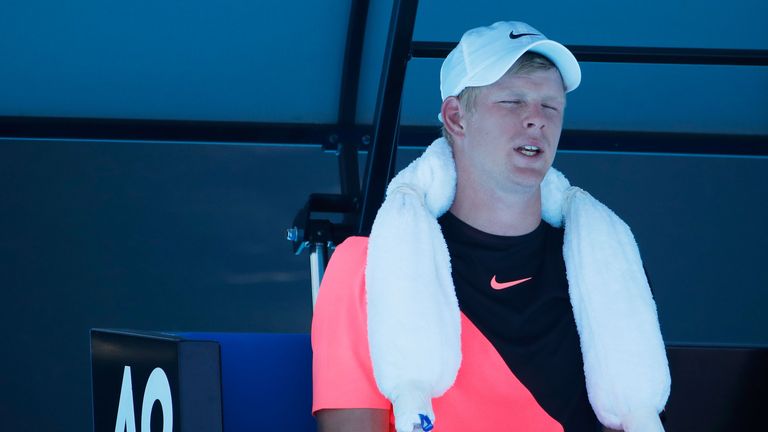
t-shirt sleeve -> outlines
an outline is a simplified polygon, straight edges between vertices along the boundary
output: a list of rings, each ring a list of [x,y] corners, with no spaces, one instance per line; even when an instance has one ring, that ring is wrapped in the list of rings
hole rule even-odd
[[[374,380],[368,345],[365,285],[365,268],[368,239],[363,237],[350,237],[337,247],[326,269],[316,302],[312,324],[311,337],[313,353],[313,414],[320,409],[341,408],[369,408],[390,409],[390,403],[379,391]]]

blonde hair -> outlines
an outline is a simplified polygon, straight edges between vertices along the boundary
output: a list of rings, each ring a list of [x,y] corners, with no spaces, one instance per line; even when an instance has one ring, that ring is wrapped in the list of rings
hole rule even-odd
[[[515,74],[529,74],[538,71],[544,71],[553,69],[557,69],[553,62],[543,55],[534,52],[528,51],[521,56],[510,68],[508,73]],[[465,87],[457,96],[462,110],[467,113],[472,113],[475,108],[475,102],[477,97],[484,86],[480,87]],[[453,146],[453,138],[444,126],[442,126],[442,136]],[[564,90],[565,85],[563,81]]]

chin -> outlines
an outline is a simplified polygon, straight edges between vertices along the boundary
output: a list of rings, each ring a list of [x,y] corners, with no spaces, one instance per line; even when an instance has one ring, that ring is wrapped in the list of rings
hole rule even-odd
[[[540,186],[549,168],[544,169],[542,168],[523,168],[521,169],[515,170],[513,181],[517,184],[521,186],[536,187]]]

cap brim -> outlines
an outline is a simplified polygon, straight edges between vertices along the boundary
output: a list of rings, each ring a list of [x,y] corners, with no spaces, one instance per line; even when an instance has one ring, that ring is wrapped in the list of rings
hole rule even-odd
[[[566,92],[570,92],[579,86],[581,79],[581,71],[577,60],[573,54],[564,46],[557,42],[550,40],[542,40],[533,43],[528,47],[526,51],[536,52],[550,59],[559,70],[564,82]]]

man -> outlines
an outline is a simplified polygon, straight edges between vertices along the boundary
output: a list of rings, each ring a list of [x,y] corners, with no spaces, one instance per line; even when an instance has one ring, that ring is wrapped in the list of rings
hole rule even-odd
[[[557,150],[566,102],[565,94],[580,84],[580,66],[568,49],[521,22],[502,22],[468,31],[445,61],[441,70],[441,118],[445,135],[392,181],[369,238],[350,238],[338,247],[325,275],[313,321],[314,410],[321,431],[388,431],[435,430],[439,432],[501,430],[548,431],[599,431],[604,425],[630,432],[663,430],[658,418],[669,393],[669,374],[655,310],[631,233],[613,213],[550,168]]]

